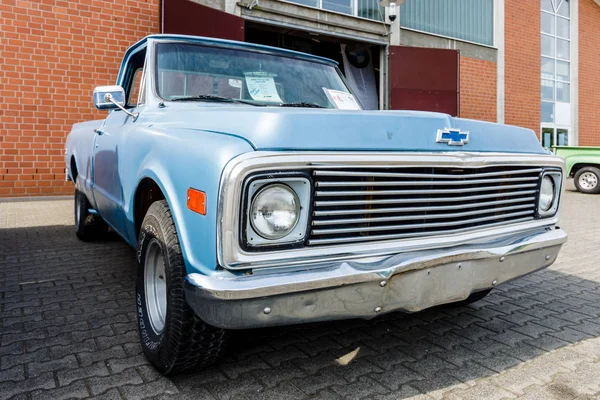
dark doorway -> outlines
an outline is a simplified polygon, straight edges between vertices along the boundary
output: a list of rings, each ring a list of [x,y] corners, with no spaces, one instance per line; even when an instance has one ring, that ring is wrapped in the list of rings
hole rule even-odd
[[[346,74],[343,59],[341,45],[345,45],[347,54],[352,53],[360,53],[369,52],[373,68],[374,79],[377,97],[379,98],[380,88],[380,55],[381,47],[377,45],[309,32],[255,23],[247,21],[245,25],[245,40],[248,42],[293,50],[331,59],[338,62],[340,69],[345,76]]]

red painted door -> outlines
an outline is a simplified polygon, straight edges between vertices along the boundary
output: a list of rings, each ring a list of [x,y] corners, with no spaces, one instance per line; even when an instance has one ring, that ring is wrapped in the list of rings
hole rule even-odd
[[[213,37],[232,40],[244,41],[244,20],[237,16],[196,3],[189,0],[163,0],[161,17],[162,21],[162,32],[165,33]]]
[[[396,46],[390,46],[389,78],[390,82],[390,109],[398,109],[443,112],[455,116],[459,116],[459,101],[460,97],[459,82],[459,68],[460,56],[458,50]]]

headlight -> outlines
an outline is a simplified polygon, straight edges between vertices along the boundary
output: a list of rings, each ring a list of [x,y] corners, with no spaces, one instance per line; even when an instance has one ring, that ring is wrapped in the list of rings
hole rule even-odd
[[[543,177],[540,188],[539,207],[540,211],[547,212],[552,206],[554,200],[555,194],[555,185],[553,179],[547,175]]]
[[[554,216],[558,210],[559,196],[561,191],[562,179],[562,175],[560,171],[547,170],[543,173],[539,188],[538,205],[537,215],[542,218]]]
[[[291,233],[297,225],[300,215],[300,202],[297,195],[289,186],[281,184],[271,184],[262,188],[254,197],[251,204],[250,213],[250,222],[252,227],[257,234],[266,239],[273,240],[281,239]]]

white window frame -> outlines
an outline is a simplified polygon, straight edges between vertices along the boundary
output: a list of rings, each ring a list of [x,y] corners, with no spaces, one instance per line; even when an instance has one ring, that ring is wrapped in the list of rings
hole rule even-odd
[[[568,132],[568,145],[572,145],[574,141],[573,122],[573,115],[576,110],[575,104],[577,91],[573,89],[573,63],[577,53],[573,43],[573,10],[576,6],[576,0],[572,0],[567,2],[569,6],[569,17],[560,16],[557,12],[551,12],[544,10],[540,7],[540,44],[542,36],[552,37],[554,49],[554,56],[543,55],[540,47],[540,62],[542,57],[553,60],[554,66],[554,75],[551,79],[542,76],[541,63],[540,64],[540,111],[542,102],[554,103],[554,119],[556,122],[556,103],[564,103],[557,100],[557,82],[569,84],[569,103],[571,110],[571,121],[569,125],[559,124],[555,122],[546,122],[540,121],[540,142],[543,143],[543,128],[553,129],[553,139],[554,145],[557,145],[557,129],[566,129]],[[554,101],[543,100],[541,96],[541,83],[542,79],[554,82],[554,91],[553,95]],[[546,33],[542,31],[541,22],[541,15],[544,14],[554,16],[554,34]],[[569,81],[557,79],[557,61],[569,62]],[[557,51],[557,39],[566,40],[569,44],[569,59],[559,58]],[[559,18],[561,18],[569,21],[569,39],[558,35],[557,28],[558,24],[556,23]],[[553,0],[559,2],[559,7],[555,7],[557,11],[565,0]]]

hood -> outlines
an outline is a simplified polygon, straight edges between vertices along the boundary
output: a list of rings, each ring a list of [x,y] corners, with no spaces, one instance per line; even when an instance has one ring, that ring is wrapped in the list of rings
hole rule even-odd
[[[164,109],[165,122],[161,125],[187,129],[209,131],[240,137],[249,142],[256,150],[371,151],[386,151],[495,152],[547,154],[532,130],[506,125],[450,117],[446,114],[411,111],[347,111],[323,109],[304,109],[265,107],[230,106],[211,107],[188,104],[177,104],[177,109],[170,107]],[[436,142],[438,129],[455,128],[469,132],[468,144],[456,146]]]

